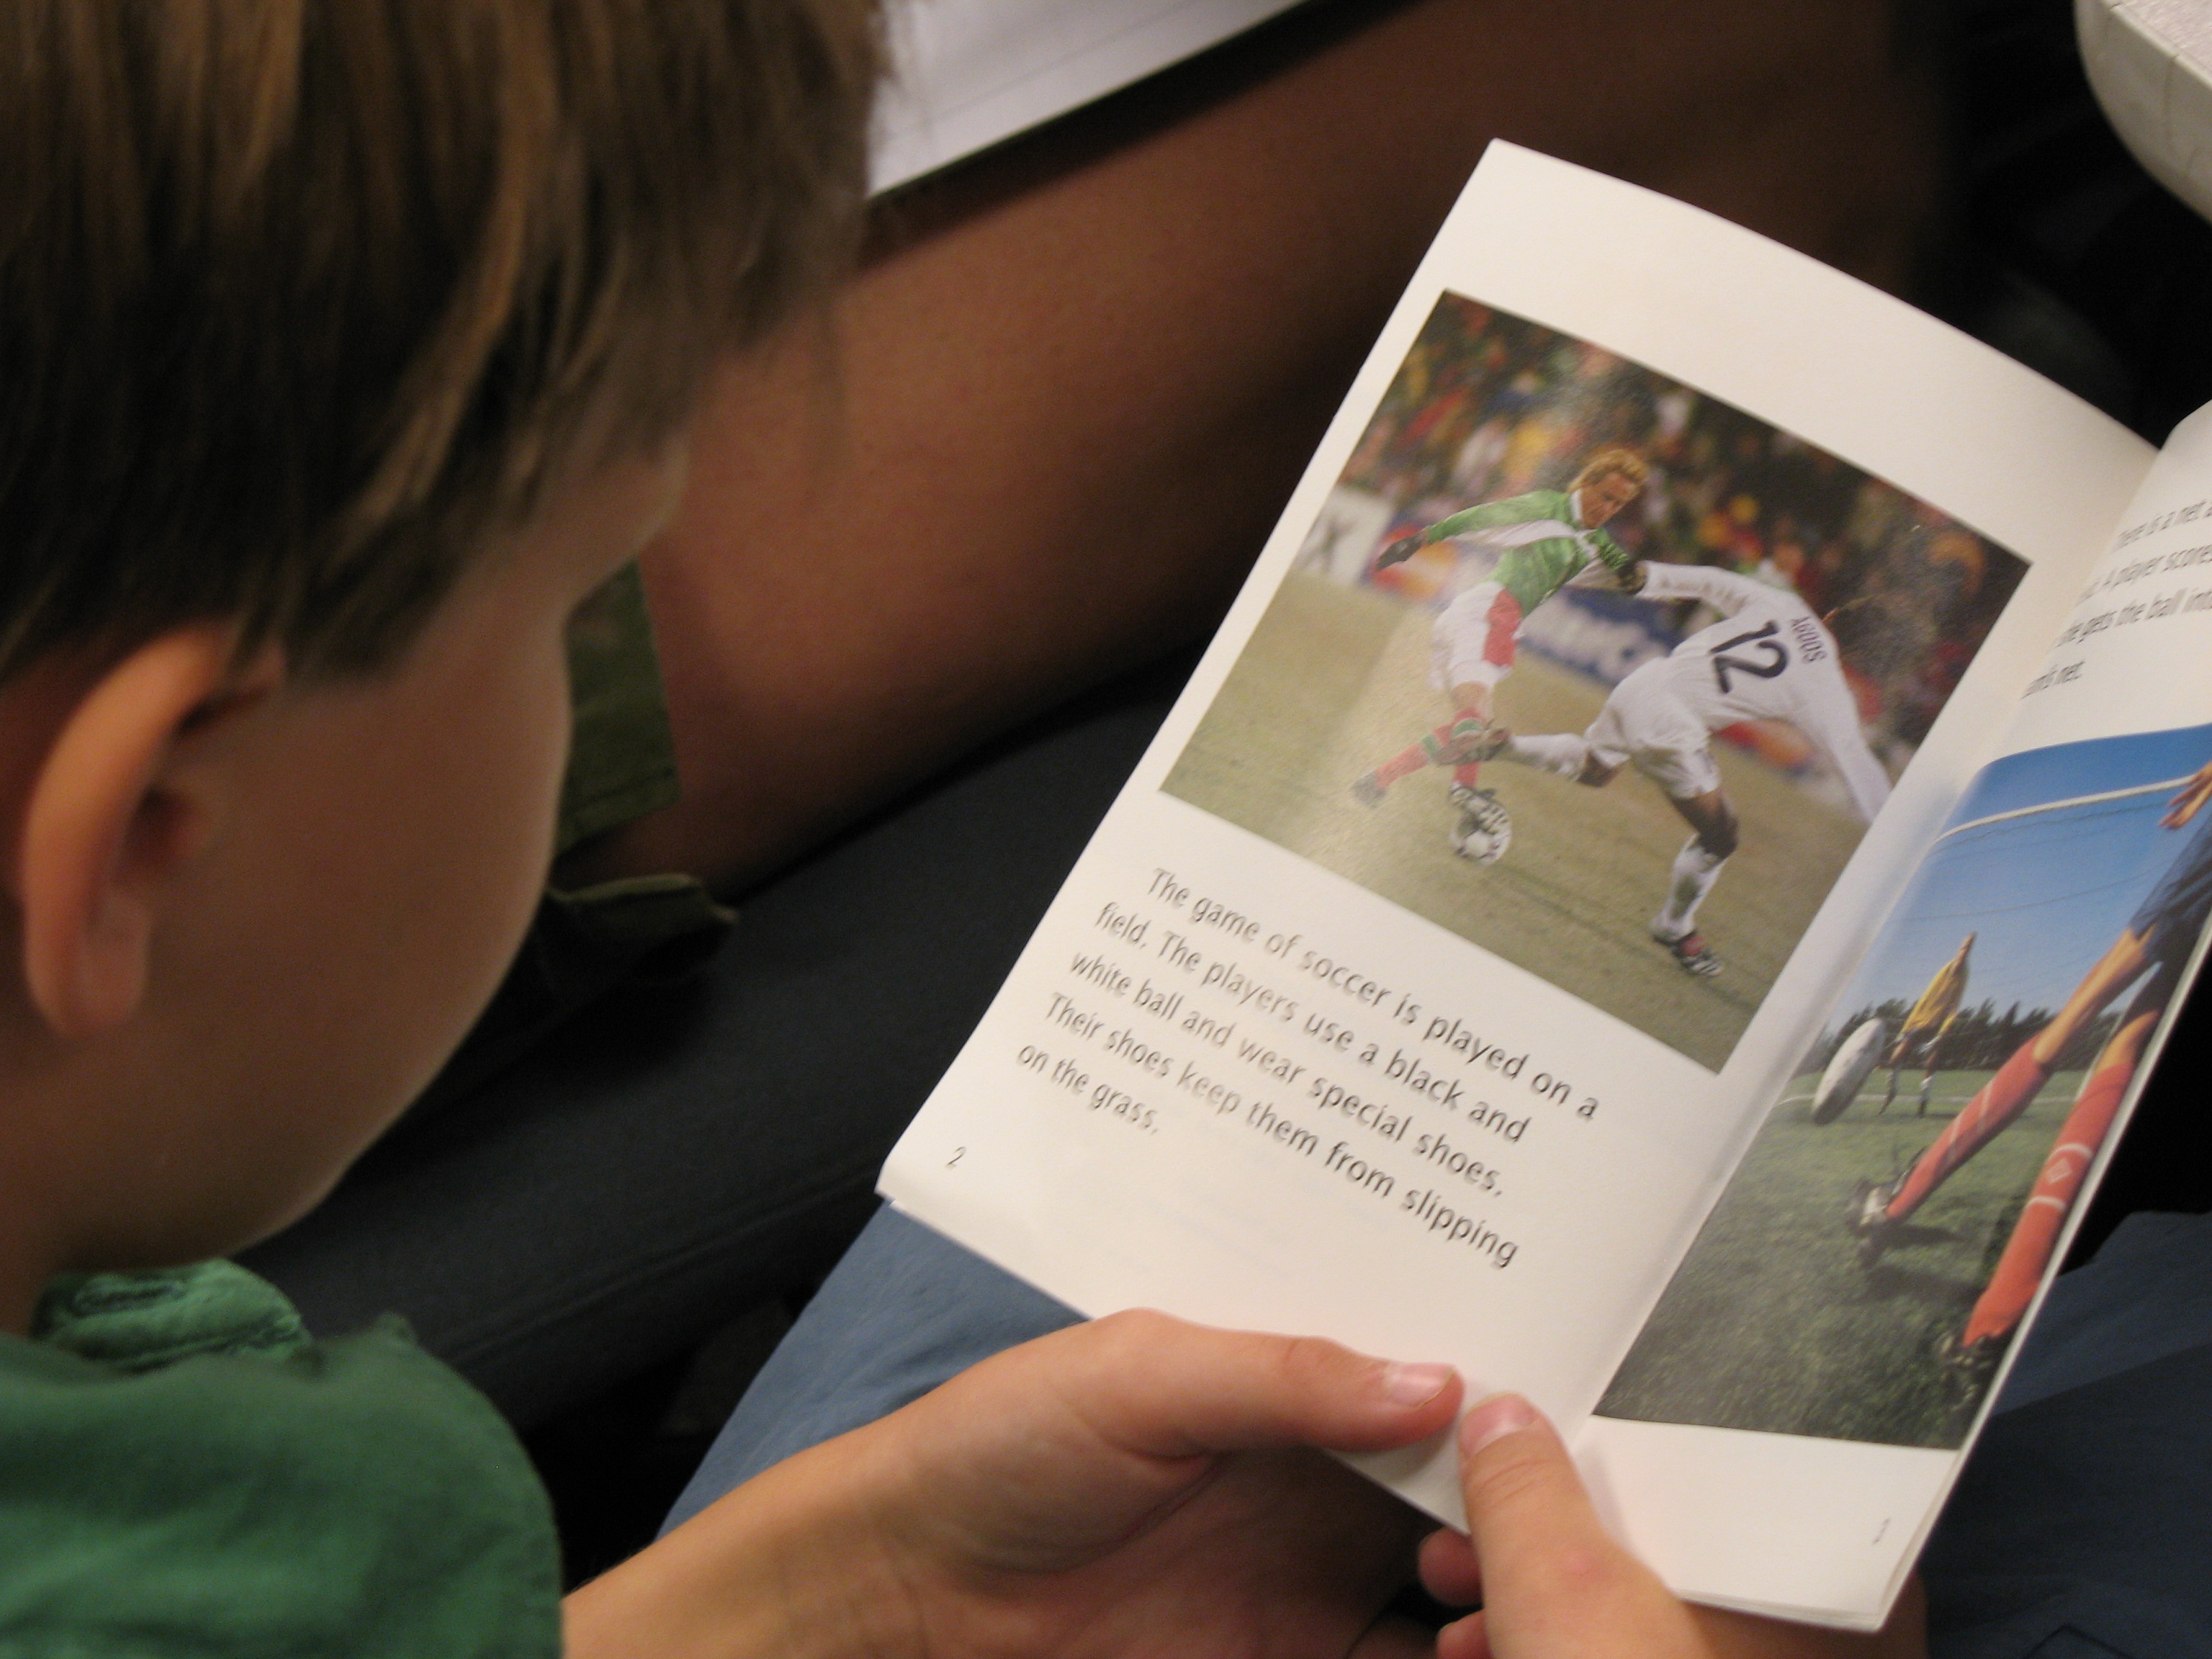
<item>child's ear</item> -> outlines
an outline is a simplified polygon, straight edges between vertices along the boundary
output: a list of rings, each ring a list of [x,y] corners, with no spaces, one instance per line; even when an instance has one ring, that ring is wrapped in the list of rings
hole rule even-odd
[[[207,843],[218,807],[205,782],[177,764],[185,741],[264,698],[283,681],[282,655],[271,648],[241,672],[234,660],[235,635],[224,627],[193,626],[175,629],[131,651],[101,674],[77,699],[61,722],[24,798],[15,885],[21,919],[22,968],[32,1004],[55,1035],[69,1041],[95,1036],[128,1021],[143,1000],[160,898],[165,886]]]

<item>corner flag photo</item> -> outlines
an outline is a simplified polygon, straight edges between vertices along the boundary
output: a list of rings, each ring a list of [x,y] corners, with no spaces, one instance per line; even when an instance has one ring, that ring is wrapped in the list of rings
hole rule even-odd
[[[2092,1166],[2107,1146],[2197,961],[2212,899],[2212,726],[2041,748],[2002,758],[1979,775],[1933,846],[1683,1261],[1598,1407],[1604,1415],[1931,1448],[1960,1444],[2066,1236]]]

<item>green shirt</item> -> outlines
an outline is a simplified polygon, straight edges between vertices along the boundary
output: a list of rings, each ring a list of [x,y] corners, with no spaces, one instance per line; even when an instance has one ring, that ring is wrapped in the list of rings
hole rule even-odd
[[[1634,561],[1604,530],[1582,525],[1567,491],[1539,490],[1473,507],[1437,522],[1421,533],[1424,544],[1462,536],[1501,555],[1490,577],[1513,596],[1524,617],[1579,574],[1595,556],[1618,577],[1626,574]]]
[[[547,1501],[519,1443],[487,1401],[413,1345],[396,1320],[343,1340],[312,1342],[280,1294],[242,1269],[217,1262],[192,1269],[58,1280],[41,1304],[34,1340],[0,1336],[0,1650],[6,1659],[239,1659],[558,1655],[558,1553]]]
[[[672,735],[641,574],[635,562],[626,566],[585,601],[570,621],[566,638],[573,720],[570,751],[563,781],[556,846],[564,852],[590,837],[669,805],[679,798]]]

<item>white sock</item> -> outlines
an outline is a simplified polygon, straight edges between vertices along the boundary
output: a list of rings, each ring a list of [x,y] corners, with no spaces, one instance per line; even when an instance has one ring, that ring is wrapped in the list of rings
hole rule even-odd
[[[1499,757],[1571,779],[1579,775],[1586,763],[1590,747],[1585,738],[1577,733],[1510,738]]]
[[[1693,835],[1678,853],[1673,863],[1666,904],[1652,923],[1653,933],[1670,940],[1678,940],[1693,931],[1696,913],[1728,860],[1709,853]]]

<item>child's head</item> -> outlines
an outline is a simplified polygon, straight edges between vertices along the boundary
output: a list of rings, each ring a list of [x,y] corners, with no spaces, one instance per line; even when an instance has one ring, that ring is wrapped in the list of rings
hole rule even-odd
[[[0,1243],[59,1265],[114,1265],[233,1246],[300,1208],[424,1079],[489,992],[541,878],[566,728],[560,634],[565,613],[659,521],[679,473],[683,422],[707,364],[820,290],[857,223],[874,23],[861,0],[15,0],[0,44],[0,796],[11,973],[0,989],[0,1180],[42,1200]]]
[[[0,52],[0,677],[63,642],[143,635],[179,621],[218,617],[282,640],[296,664],[368,666],[398,646],[488,523],[519,520],[551,477],[606,448],[641,452],[674,428],[715,344],[756,331],[815,287],[857,216],[871,39],[866,10],[843,0],[13,0]]]

